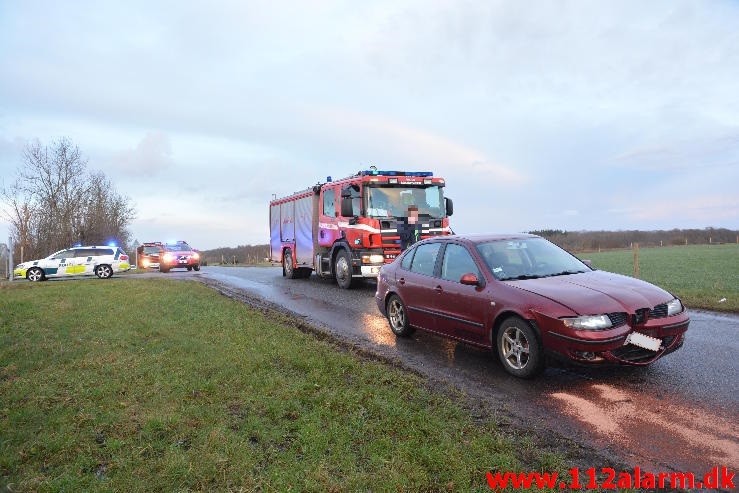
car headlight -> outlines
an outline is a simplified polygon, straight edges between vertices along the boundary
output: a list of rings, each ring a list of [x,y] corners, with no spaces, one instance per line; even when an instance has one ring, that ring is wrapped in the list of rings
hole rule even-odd
[[[198,253],[195,253],[191,256],[196,260],[198,260],[200,258]]]
[[[163,260],[166,262],[171,262],[174,258],[172,254],[171,254],[168,253],[163,256]]]
[[[681,313],[684,309],[683,305],[679,299],[676,298],[667,303],[667,316],[675,315]]]
[[[384,255],[380,254],[370,254],[368,255],[362,255],[362,263],[367,264],[372,264],[383,263],[384,261]]]
[[[591,315],[589,316],[584,316],[562,319],[563,323],[568,327],[580,330],[603,330],[611,327],[612,323],[610,319],[607,315]]]

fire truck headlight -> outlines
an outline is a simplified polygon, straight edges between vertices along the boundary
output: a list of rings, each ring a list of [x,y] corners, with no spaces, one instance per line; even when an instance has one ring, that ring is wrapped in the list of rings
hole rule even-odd
[[[365,264],[376,264],[383,263],[384,261],[384,256],[381,254],[370,254],[368,255],[362,255],[362,263]]]

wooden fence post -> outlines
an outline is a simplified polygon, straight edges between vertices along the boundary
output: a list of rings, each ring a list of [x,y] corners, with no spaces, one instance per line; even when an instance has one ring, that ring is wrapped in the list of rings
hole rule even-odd
[[[640,275],[639,258],[639,247],[638,243],[633,243],[633,265],[634,277],[638,279]]]

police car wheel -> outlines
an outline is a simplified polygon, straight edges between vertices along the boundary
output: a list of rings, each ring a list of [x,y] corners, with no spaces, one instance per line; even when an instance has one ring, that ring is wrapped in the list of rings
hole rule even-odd
[[[111,267],[107,265],[103,264],[104,265],[100,265],[95,268],[95,273],[98,277],[102,279],[109,278],[113,275],[113,271]]]
[[[43,281],[45,277],[42,269],[35,267],[33,267],[27,271],[27,275],[26,276],[28,280],[34,282]]]
[[[193,269],[196,271],[199,271],[200,270],[200,266],[199,265],[195,265],[194,267],[193,265]]]

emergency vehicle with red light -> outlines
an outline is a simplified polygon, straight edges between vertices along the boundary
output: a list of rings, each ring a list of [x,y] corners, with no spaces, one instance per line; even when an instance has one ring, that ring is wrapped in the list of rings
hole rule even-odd
[[[451,234],[449,219],[453,212],[453,201],[444,196],[445,179],[433,176],[433,172],[383,171],[372,169],[359,172],[352,176],[334,181],[329,176],[325,182],[282,198],[275,198],[270,203],[270,261],[282,264],[283,275],[289,278],[309,277],[314,270],[319,277],[336,279],[338,285],[346,290],[353,287],[358,279],[376,278],[382,265],[392,262],[404,248],[413,242],[437,235]]]

